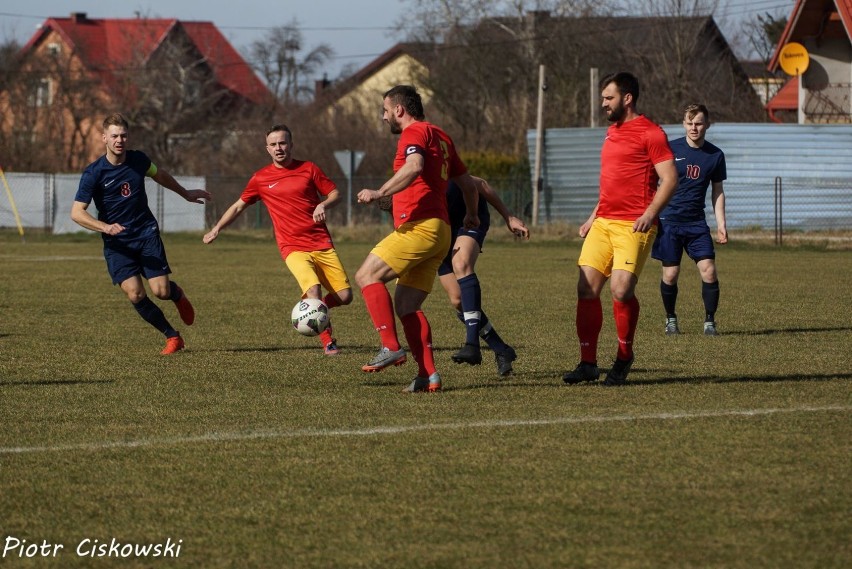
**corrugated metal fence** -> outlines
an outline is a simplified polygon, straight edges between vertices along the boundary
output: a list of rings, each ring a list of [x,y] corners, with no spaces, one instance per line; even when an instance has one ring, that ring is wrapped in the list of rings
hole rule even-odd
[[[774,229],[777,218],[783,220],[783,230],[852,230],[852,125],[715,124],[708,130],[707,139],[725,151],[728,177],[725,183],[727,224],[729,228]],[[539,220],[543,223],[559,221],[579,224],[586,220],[597,200],[600,165],[600,151],[606,128],[548,129],[545,134],[542,175],[543,181],[539,204]],[[664,125],[664,129],[671,140],[685,135],[682,125]],[[535,131],[528,131],[529,162],[534,163]],[[708,193],[707,218],[710,225],[715,225]]]
[[[27,228],[41,228],[56,234],[86,231],[70,219],[71,208],[80,180],[80,174],[5,173],[22,225]],[[146,177],[146,191],[150,207],[163,231],[178,231],[201,230],[205,228],[205,208],[185,200]],[[14,212],[5,190],[0,192],[0,227],[16,227]],[[177,180],[188,189],[205,189],[205,178],[176,176]],[[97,210],[93,203],[88,210],[97,218]]]
[[[783,220],[783,230],[852,230],[852,125],[714,124],[708,132],[708,139],[726,153],[728,176],[725,186],[728,227],[732,229],[774,229],[778,219]],[[543,164],[543,188],[539,202],[540,223],[558,222],[583,223],[597,201],[601,146],[606,128],[547,129],[545,137]],[[24,225],[64,233],[82,230],[70,219],[70,209],[79,181],[79,175],[61,174],[5,173]],[[164,231],[199,231],[212,224],[241,193],[247,178],[179,177],[180,182],[187,188],[208,188],[216,200],[204,208],[186,201],[149,180],[146,187],[150,204]],[[531,214],[532,185],[512,180],[488,180],[512,210],[529,218]],[[338,225],[388,222],[387,217],[375,208],[353,204],[348,210],[345,202],[330,213],[330,224]],[[268,215],[262,205],[242,217],[237,227],[270,228]],[[15,227],[15,219],[4,190],[0,195],[0,227]],[[353,194],[365,187],[378,187],[385,179],[357,177],[353,181]],[[683,125],[664,125],[664,129],[671,139],[683,136]],[[534,161],[535,131],[529,131],[527,137],[531,165]],[[346,179],[335,179],[340,189],[345,193]],[[716,225],[708,200],[708,223]]]

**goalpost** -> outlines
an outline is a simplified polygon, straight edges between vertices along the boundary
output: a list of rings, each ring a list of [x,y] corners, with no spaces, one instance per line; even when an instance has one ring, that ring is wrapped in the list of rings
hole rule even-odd
[[[0,177],[2,177],[3,183],[5,187],[6,191],[15,219],[17,225],[18,231],[23,241],[24,238],[24,232],[20,217],[17,209],[16,204],[2,167],[0,167]]]

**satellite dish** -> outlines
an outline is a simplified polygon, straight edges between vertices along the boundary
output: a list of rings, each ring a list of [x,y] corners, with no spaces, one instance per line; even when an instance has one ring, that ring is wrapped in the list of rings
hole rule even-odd
[[[796,76],[803,74],[807,69],[809,65],[809,55],[806,49],[802,44],[795,42],[790,42],[783,47],[780,53],[780,65],[783,71],[789,75]]]

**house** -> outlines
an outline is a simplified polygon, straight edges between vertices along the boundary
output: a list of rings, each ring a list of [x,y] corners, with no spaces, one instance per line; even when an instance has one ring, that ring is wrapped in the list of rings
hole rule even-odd
[[[564,17],[537,10],[515,18],[486,18],[473,25],[447,31],[441,43],[398,44],[342,83],[329,87],[316,101],[323,109],[358,109],[376,116],[381,93],[397,83],[413,83],[428,97],[427,115],[452,133],[458,147],[469,149],[489,149],[515,156],[524,154],[526,129],[535,127],[539,64],[546,65],[546,96],[543,110],[545,127],[584,127],[601,117],[596,84],[591,86],[590,69],[599,69],[600,75],[628,69],[638,76],[643,87],[640,109],[660,123],[680,120],[683,106],[700,101],[712,108],[715,121],[745,122],[765,120],[764,108],[748,77],[712,17]]]
[[[852,0],[797,0],[768,67],[770,71],[777,71],[781,65],[782,50],[790,41],[802,44],[808,52],[809,66],[800,79],[804,90],[803,123],[852,123],[852,19]],[[765,106],[770,117],[777,122],[796,122],[799,106],[799,83],[796,77],[788,80],[784,86]]]
[[[785,75],[780,69],[772,72],[767,69],[765,61],[746,60],[739,62],[747,75],[750,83],[764,106],[778,93],[785,84],[787,80]]]
[[[75,170],[103,152],[99,124],[108,113],[119,111],[128,115],[136,133],[143,129],[152,139],[168,141],[190,136],[213,117],[227,117],[232,112],[270,104],[274,97],[246,62],[211,22],[140,18],[130,19],[94,19],[79,11],[66,18],[49,18],[44,22],[19,53],[19,73],[24,80],[0,95],[3,117],[0,129],[4,136],[4,145],[24,150],[26,145],[38,140],[63,143],[57,150],[63,161],[55,165],[57,170]]]
[[[363,116],[380,115],[382,95],[393,86],[400,84],[412,84],[421,86],[428,75],[427,61],[434,45],[413,42],[409,43],[398,43],[352,75],[339,83],[329,86],[323,81],[323,89],[316,89],[316,101],[318,105],[326,107],[331,119],[340,114],[355,114]],[[419,89],[425,103],[431,98],[428,90]]]

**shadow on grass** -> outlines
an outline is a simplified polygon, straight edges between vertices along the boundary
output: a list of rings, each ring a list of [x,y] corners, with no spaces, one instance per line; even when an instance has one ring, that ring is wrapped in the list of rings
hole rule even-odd
[[[115,380],[65,380],[57,379],[55,380],[22,380],[0,381],[0,387],[6,387],[28,385],[39,386],[70,385],[83,385],[106,384],[115,383]]]
[[[820,374],[808,374],[794,373],[793,374],[761,375],[731,377],[705,376],[677,377],[644,380],[640,379],[635,380],[630,379],[627,385],[647,385],[677,383],[767,383],[776,382],[827,381],[839,379],[852,380],[852,373]]]
[[[318,344],[307,346],[253,346],[226,348],[202,349],[197,349],[193,348],[193,352],[222,353],[266,352],[314,352],[323,349],[318,340]],[[377,345],[365,346],[367,345],[356,345],[340,344],[341,350],[346,353],[362,353],[374,355],[378,349]]]
[[[794,374],[762,375],[729,377],[711,376],[693,376],[671,377],[655,379],[635,379],[635,374],[644,372],[659,373],[666,370],[635,368],[631,373],[631,377],[623,387],[674,384],[739,383],[806,382],[839,380],[852,380],[852,373],[820,374]],[[483,382],[464,386],[445,386],[444,390],[466,390],[489,389],[513,387],[551,387],[581,389],[585,387],[603,387],[602,382],[608,369],[601,368],[601,380],[592,382],[585,382],[573,385],[566,385],[561,378],[563,372],[554,373],[546,372],[516,372],[511,376],[502,378],[495,376],[492,381]]]
[[[847,332],[852,331],[852,327],[816,327],[806,328],[786,328],[776,329],[756,330],[746,331],[748,330],[736,331],[723,331],[722,335],[727,336],[752,336],[769,335],[795,333],[811,333],[834,332]]]

